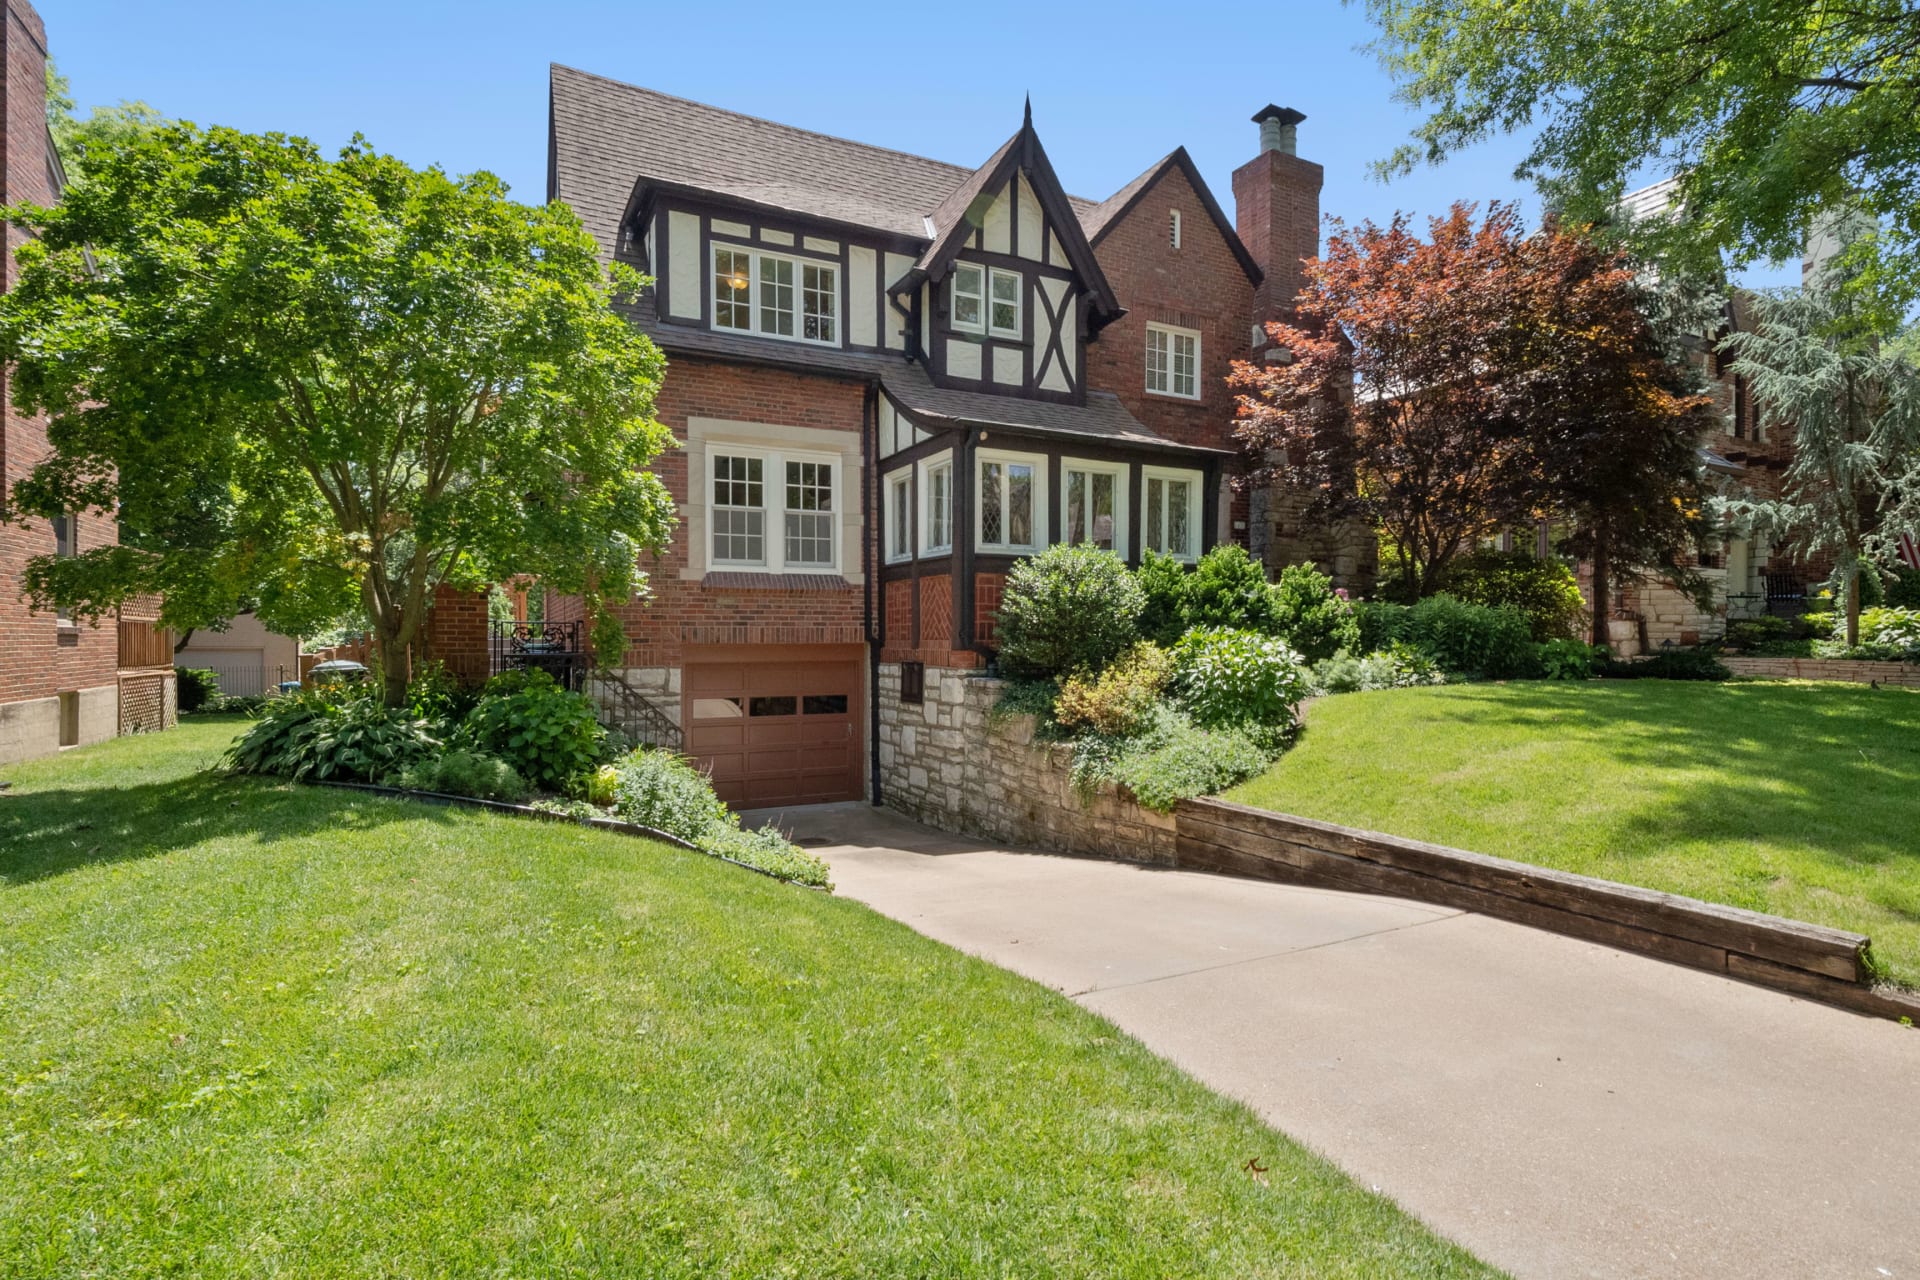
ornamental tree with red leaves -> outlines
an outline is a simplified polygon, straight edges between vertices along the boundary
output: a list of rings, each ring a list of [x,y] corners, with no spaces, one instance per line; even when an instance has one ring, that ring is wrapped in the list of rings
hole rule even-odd
[[[1645,565],[1668,565],[1694,541],[1699,509],[1697,444],[1710,412],[1706,398],[1689,394],[1687,370],[1666,360],[1661,340],[1645,318],[1643,287],[1624,258],[1553,225],[1529,237],[1512,206],[1494,203],[1482,220],[1463,202],[1417,237],[1403,214],[1387,226],[1336,227],[1295,302],[1296,324],[1269,324],[1270,335],[1292,358],[1285,363],[1236,363],[1231,382],[1240,390],[1236,430],[1255,478],[1307,488],[1316,514],[1331,519],[1359,514],[1372,522],[1397,555],[1403,593],[1418,597],[1443,588],[1448,562],[1503,527],[1546,519],[1571,527],[1562,549],[1595,561],[1602,573],[1593,601],[1603,640],[1608,582]]]

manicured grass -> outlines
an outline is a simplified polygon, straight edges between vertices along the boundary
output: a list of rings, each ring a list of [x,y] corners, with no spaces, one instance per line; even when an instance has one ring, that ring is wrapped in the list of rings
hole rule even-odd
[[[1301,743],[1266,774],[1228,793],[1226,798],[1269,809],[1391,833],[1867,933],[1877,958],[1896,982],[1920,987],[1920,691],[1810,682],[1691,683],[1644,680],[1627,682],[1481,684],[1342,695],[1313,703]]]
[[[769,880],[702,856],[607,833],[205,773],[236,727],[202,720],[169,734],[123,740],[4,771],[17,787],[0,798],[0,1276],[607,1276],[1458,1276],[1490,1273],[1395,1209],[1059,995],[932,942],[853,903]]]

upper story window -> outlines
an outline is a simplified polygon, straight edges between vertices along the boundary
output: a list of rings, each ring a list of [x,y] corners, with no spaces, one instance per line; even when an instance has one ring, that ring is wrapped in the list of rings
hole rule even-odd
[[[959,331],[1015,338],[1022,336],[1021,315],[1022,274],[1017,272],[962,262],[955,264],[950,280],[949,310],[953,327]]]
[[[1148,467],[1143,470],[1144,507],[1140,524],[1144,548],[1192,563],[1198,556],[1201,472],[1166,469]]]
[[[979,549],[1007,553],[1026,553],[1040,549],[1045,522],[1043,474],[1046,459],[1036,455],[990,453],[983,451],[977,455],[979,472],[976,542]]]
[[[1171,248],[1178,251],[1182,246],[1182,213],[1178,210],[1171,210],[1169,230]]]
[[[1153,393],[1189,399],[1199,399],[1198,369],[1200,354],[1200,335],[1194,331],[1149,323],[1146,330],[1146,391]]]
[[[824,344],[838,344],[838,272],[835,266],[744,248],[715,243],[712,253],[714,301],[713,320],[714,328]]]
[[[62,558],[71,557],[78,552],[78,526],[77,517],[72,513],[63,513],[53,517],[51,521],[55,538],[55,556]]]
[[[726,448],[716,448],[709,454],[712,483],[712,562],[717,567],[762,568],[774,571],[830,571],[837,568],[836,504],[837,459]],[[768,537],[770,516],[777,516],[778,537]]]

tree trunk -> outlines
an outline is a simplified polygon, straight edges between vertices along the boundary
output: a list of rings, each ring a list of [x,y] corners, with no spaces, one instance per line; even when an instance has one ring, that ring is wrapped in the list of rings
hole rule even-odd
[[[1604,645],[1609,643],[1608,619],[1609,615],[1608,580],[1609,567],[1607,549],[1604,539],[1598,539],[1595,544],[1592,562],[1591,614],[1592,644]]]
[[[410,671],[410,647],[393,632],[381,627],[374,632],[374,642],[382,689],[383,705],[390,709],[398,709],[406,705]]]
[[[1845,634],[1847,647],[1851,648],[1859,644],[1860,596],[1860,577],[1861,569],[1859,563],[1855,562],[1849,568],[1846,583],[1846,617]]]
[[[186,628],[173,646],[173,652],[177,655],[184,651],[196,632],[198,628]]]

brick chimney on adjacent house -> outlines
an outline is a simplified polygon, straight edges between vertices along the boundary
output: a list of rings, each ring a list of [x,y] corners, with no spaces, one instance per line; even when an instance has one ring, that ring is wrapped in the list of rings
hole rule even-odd
[[[1268,105],[1251,118],[1259,127],[1259,153],[1233,173],[1237,234],[1265,275],[1255,292],[1253,320],[1257,327],[1270,320],[1288,320],[1292,314],[1292,301],[1304,283],[1301,261],[1319,254],[1320,194],[1325,173],[1321,166],[1296,155],[1296,132],[1305,115],[1297,110]],[[1256,335],[1255,350],[1267,343],[1263,328]]]

